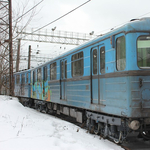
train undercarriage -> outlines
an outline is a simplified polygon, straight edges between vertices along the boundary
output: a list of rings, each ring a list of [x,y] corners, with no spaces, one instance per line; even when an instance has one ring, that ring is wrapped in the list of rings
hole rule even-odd
[[[92,112],[88,110],[85,110],[67,106],[62,105],[54,103],[43,101],[25,98],[19,98],[19,99],[21,103],[25,106],[36,109],[38,111],[52,114],[63,115],[68,116],[75,119],[77,123],[78,121],[82,126],[85,125],[87,130],[92,134],[96,134],[101,136],[103,138],[107,138],[111,140],[116,143],[122,143],[127,140],[129,136],[133,133],[137,133],[135,134],[138,138],[142,138],[145,140],[150,140],[150,120],[149,118],[145,119],[137,119],[125,118],[121,118],[104,114],[101,114],[96,112]]]

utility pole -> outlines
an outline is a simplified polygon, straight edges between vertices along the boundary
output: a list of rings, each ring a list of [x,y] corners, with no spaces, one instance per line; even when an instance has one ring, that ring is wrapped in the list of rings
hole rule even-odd
[[[16,67],[16,72],[20,71],[19,70],[19,66],[20,58],[20,49],[21,39],[18,39],[18,45],[17,54]]]
[[[9,95],[12,96],[14,95],[14,91],[13,76],[13,56],[12,41],[12,4],[11,0],[9,0],[9,81],[10,91]]]
[[[29,45],[29,46],[28,59],[28,69],[30,69],[31,56],[31,45]]]

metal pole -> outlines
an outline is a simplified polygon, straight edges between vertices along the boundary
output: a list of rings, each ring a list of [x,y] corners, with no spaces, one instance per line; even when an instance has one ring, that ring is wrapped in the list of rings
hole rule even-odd
[[[13,56],[12,41],[12,5],[11,0],[9,0],[9,86],[10,90],[9,88],[10,92],[9,95],[12,96],[14,95],[14,91],[13,80]]]
[[[19,70],[19,66],[20,56],[20,47],[21,39],[18,39],[18,45],[17,54],[16,67],[16,72],[20,71]]]
[[[28,59],[28,69],[30,69],[31,56],[31,45],[29,45],[29,46]]]

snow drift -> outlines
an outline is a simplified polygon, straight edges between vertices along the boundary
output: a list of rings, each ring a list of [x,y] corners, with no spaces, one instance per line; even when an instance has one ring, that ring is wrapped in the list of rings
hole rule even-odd
[[[0,96],[0,150],[51,150],[49,149],[56,150],[123,150],[121,147],[117,146],[113,143],[112,143],[107,140],[100,139],[99,136],[88,134],[86,130],[82,129],[75,125],[46,114],[41,113],[33,109],[28,108],[23,106],[19,102],[17,98],[13,98],[8,96]]]

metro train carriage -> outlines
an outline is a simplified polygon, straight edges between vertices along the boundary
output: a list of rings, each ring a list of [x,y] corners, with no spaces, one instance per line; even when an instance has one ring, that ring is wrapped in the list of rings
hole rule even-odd
[[[117,143],[124,141],[132,131],[138,133],[138,136],[146,139],[150,139],[150,18],[141,18],[143,19],[133,20],[119,28],[113,30],[106,34],[100,36],[71,50],[44,64],[33,69],[15,73],[14,75],[15,79],[15,95],[21,99],[25,105],[33,106],[40,111],[53,111],[59,114],[64,114],[76,118],[76,121],[81,123],[85,122],[89,131],[102,135],[111,139]]]
[[[15,73],[14,78],[14,92],[15,96],[18,96],[26,98],[30,98],[31,96],[30,80],[30,71],[28,70],[24,71],[20,72],[22,73],[19,72]]]

